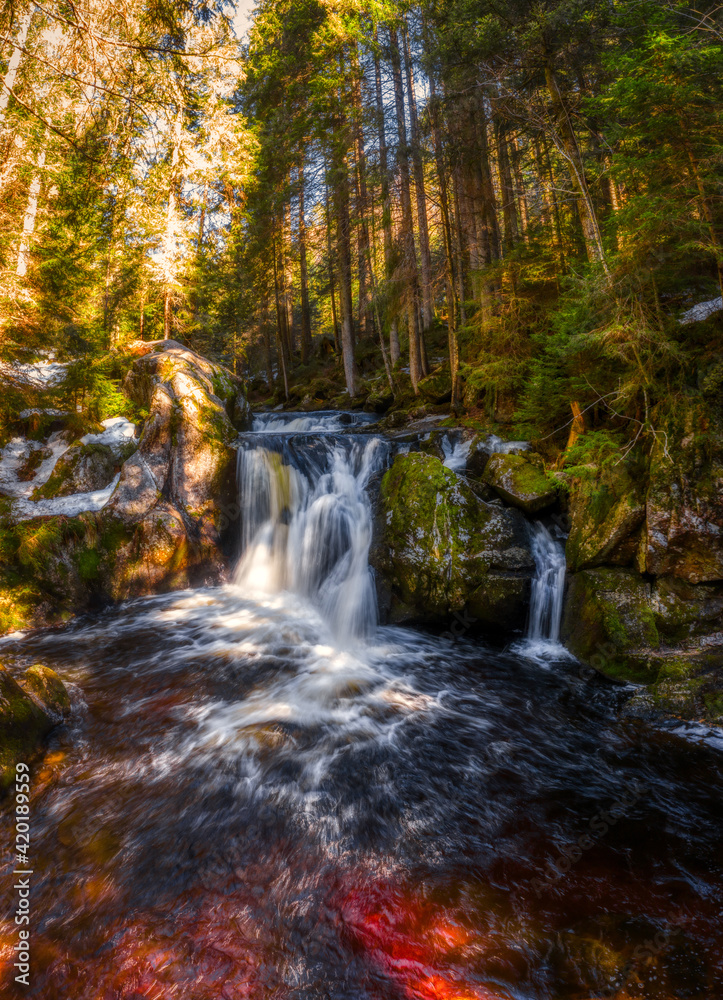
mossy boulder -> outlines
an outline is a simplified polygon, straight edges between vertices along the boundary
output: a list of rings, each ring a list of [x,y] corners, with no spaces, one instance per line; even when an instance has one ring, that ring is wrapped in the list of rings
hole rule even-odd
[[[54,681],[63,686],[56,674],[47,678],[47,689],[41,678],[39,670],[25,680],[38,701],[16,681],[4,667],[0,666],[0,788],[7,788],[14,776],[14,766],[19,762],[26,762],[36,756],[42,747],[43,742],[56,724],[59,717],[46,708],[44,700],[37,692],[41,688],[44,695],[57,705],[64,699]],[[51,687],[56,693],[50,693]]]
[[[438,458],[421,452],[398,456],[381,483],[371,560],[375,570],[392,595],[390,613],[392,620],[440,622],[465,609],[482,624],[499,628],[520,628],[524,625],[525,609],[534,562],[530,553],[524,519],[518,512],[483,503],[457,474],[443,466]]]
[[[418,384],[418,395],[424,402],[438,405],[447,403],[451,400],[452,390],[451,374],[448,365],[420,380]]]
[[[710,421],[709,414],[687,414],[689,431],[676,446],[665,449],[659,440],[651,456],[649,483],[646,500],[646,520],[639,558],[639,568],[653,575],[673,575],[694,584],[723,580],[723,427]],[[697,433],[695,428],[706,427],[707,433]]]
[[[677,577],[665,576],[655,580],[651,602],[657,629],[663,641],[667,644],[684,642],[692,638],[710,635],[723,630],[723,584],[702,584],[694,585]]]
[[[556,484],[549,479],[542,468],[520,455],[506,454],[493,454],[486,464],[481,480],[494,489],[500,497],[529,515],[536,513],[549,507],[556,502],[558,492]]]
[[[68,692],[59,675],[49,667],[39,663],[27,669],[24,674],[23,681],[25,689],[36,699],[52,718],[59,720],[65,718],[70,714],[71,704]]]
[[[570,483],[570,530],[566,548],[567,566],[573,572],[606,564],[615,565],[634,565],[640,539],[640,530],[645,518],[645,499],[644,482],[637,480],[623,467],[611,474],[599,475],[592,481],[576,479]]]
[[[60,456],[48,480],[33,492],[33,500],[60,497],[103,489],[109,485],[122,464],[122,460],[111,446],[99,443],[85,444],[78,443],[72,446]],[[128,443],[123,458],[127,458],[135,449],[135,443]]]
[[[643,650],[655,649],[661,644],[651,600],[651,585],[632,569],[604,567],[576,572],[569,580],[561,629],[562,640],[577,658],[613,676],[628,676],[627,667],[631,654]],[[637,679],[650,679],[644,676]]]

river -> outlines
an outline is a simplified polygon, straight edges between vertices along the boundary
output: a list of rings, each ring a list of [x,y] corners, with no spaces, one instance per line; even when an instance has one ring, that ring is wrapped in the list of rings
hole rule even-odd
[[[79,1000],[279,998],[285,1000],[589,1000],[593,997],[723,998],[721,893],[723,852],[722,748],[675,727],[654,726],[619,715],[626,690],[584,672],[556,643],[562,580],[559,545],[543,525],[532,529],[538,572],[527,639],[502,649],[469,634],[456,637],[377,625],[374,585],[367,561],[372,526],[368,484],[389,460],[393,445],[346,414],[265,416],[240,441],[239,478],[244,540],[235,579],[226,586],[143,598],[67,624],[0,641],[0,656],[13,671],[40,660],[71,682],[73,718],[55,733],[43,764],[34,770],[31,821],[33,876],[32,985],[22,996]],[[6,917],[0,937],[3,974],[10,989],[15,928]],[[4,857],[3,888],[12,882],[12,860]],[[3,844],[12,842],[8,816],[1,821]]]

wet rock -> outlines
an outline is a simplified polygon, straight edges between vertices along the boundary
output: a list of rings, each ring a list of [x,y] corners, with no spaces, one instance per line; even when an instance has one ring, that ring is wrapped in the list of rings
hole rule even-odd
[[[465,609],[481,623],[500,628],[522,627],[534,563],[528,547],[525,520],[518,512],[484,504],[461,478],[430,454],[414,453],[397,457],[381,484],[371,562],[391,593],[390,617],[398,621],[442,621]]]
[[[41,748],[45,738],[55,726],[56,721],[46,709],[41,707],[28,692],[23,689],[4,668],[0,666],[0,788],[6,788],[13,779],[15,763],[26,762],[36,756]],[[37,686],[42,686],[39,680],[32,677],[30,683]]]
[[[573,575],[569,581],[561,629],[561,636],[568,649],[581,660],[613,676],[626,676],[626,666],[629,654],[634,651],[654,649],[661,645],[651,601],[651,585],[633,570],[606,567],[581,571]]]
[[[557,501],[557,488],[547,477],[542,469],[521,455],[503,454],[493,454],[487,463],[482,476],[483,482],[492,487],[500,497],[530,515],[549,507]]]
[[[23,677],[23,682],[26,689],[36,699],[52,718],[59,720],[65,718],[70,714],[71,706],[69,694],[64,684],[56,672],[43,664],[36,664],[26,670]]]
[[[572,483],[570,509],[570,531],[566,549],[567,566],[573,572],[606,564],[619,565],[630,565],[634,563],[640,539],[640,530],[645,518],[645,499],[644,482],[637,480],[624,468],[611,475],[607,475],[603,482],[599,479],[590,487],[578,481]]]
[[[694,439],[676,453],[675,461],[667,460],[660,445],[656,446],[651,460],[650,479],[646,502],[646,521],[640,556],[641,567],[648,573],[658,575],[673,575],[694,583],[723,580],[723,456],[719,449],[711,456],[697,447]]]

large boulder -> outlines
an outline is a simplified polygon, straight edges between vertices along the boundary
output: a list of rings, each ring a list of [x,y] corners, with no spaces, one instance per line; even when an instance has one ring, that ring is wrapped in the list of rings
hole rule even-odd
[[[544,470],[534,463],[521,455],[509,454],[492,454],[484,469],[481,480],[494,489],[501,498],[530,515],[552,506],[557,500],[557,487],[545,474]]]
[[[9,518],[0,523],[0,623],[19,628],[26,604],[16,599],[30,586],[37,611],[24,618],[34,623],[61,618],[88,605],[223,580],[237,533],[235,418],[244,423],[247,404],[237,379],[225,370],[172,341],[131,345],[136,357],[124,381],[124,390],[137,405],[148,412],[139,441],[132,437],[118,446],[104,444],[111,428],[80,442],[63,455],[69,458],[57,472],[54,496],[109,485],[120,467],[119,480],[105,507],[73,516],[41,516],[16,523]],[[14,597],[3,602],[3,590]]]
[[[573,572],[602,565],[629,565],[634,564],[640,541],[640,530],[645,518],[645,490],[644,481],[630,473],[623,465],[612,473],[600,474],[590,482],[575,480],[571,485],[570,516],[570,530],[566,550],[568,568]]]
[[[651,601],[651,585],[634,570],[620,568],[602,567],[577,572],[569,579],[561,629],[562,640],[573,654],[583,662],[598,666],[611,675],[624,674],[627,657],[645,650],[656,649],[661,644]]]
[[[674,575],[694,584],[723,580],[723,433],[710,433],[701,443],[692,432],[683,439],[670,457],[662,441],[657,442],[651,457],[649,484],[646,501],[646,519],[639,560],[641,570],[653,575]]]
[[[534,569],[524,518],[518,512],[482,502],[462,479],[431,454],[413,453],[398,456],[381,483],[371,560],[378,577],[391,594],[390,616],[393,621],[443,622],[459,611],[482,624],[504,630],[523,627],[530,579]]]

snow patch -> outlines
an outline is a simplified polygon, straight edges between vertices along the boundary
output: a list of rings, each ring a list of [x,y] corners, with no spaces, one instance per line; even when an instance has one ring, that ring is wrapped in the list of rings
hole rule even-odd
[[[124,417],[115,417],[102,421],[102,426],[106,429],[98,434],[87,434],[80,439],[82,444],[100,444],[109,446],[116,452],[121,450],[123,446],[135,440],[136,432],[136,426]]]
[[[723,309],[723,295],[714,299],[698,303],[680,315],[678,321],[680,325],[686,325],[704,320],[715,313]]]
[[[46,388],[57,385],[65,379],[68,363],[49,361],[40,361],[27,364],[15,363],[11,366],[19,375],[22,380],[38,388]]]
[[[12,439],[0,454],[0,493],[12,499],[12,515],[15,520],[27,520],[35,517],[60,515],[73,516],[88,511],[98,511],[107,504],[120,478],[120,474],[116,475],[111,483],[104,489],[37,501],[30,500],[33,490],[48,481],[59,459],[70,448],[61,432],[54,432],[44,444],[19,437]],[[39,465],[33,477],[26,481],[18,480],[18,473],[33,451],[45,450],[50,453]],[[117,419],[130,426],[135,431],[134,426],[122,418],[114,418],[111,422],[115,425]],[[126,432],[120,440],[126,441],[130,438]],[[104,434],[88,436],[102,439]]]

